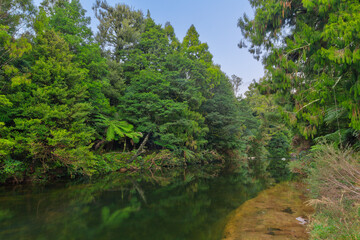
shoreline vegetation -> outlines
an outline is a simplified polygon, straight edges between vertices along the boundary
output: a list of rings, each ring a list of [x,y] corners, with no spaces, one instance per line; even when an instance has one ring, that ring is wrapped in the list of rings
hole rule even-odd
[[[239,44],[239,48],[245,48],[264,64],[266,71],[265,76],[257,82],[256,86],[260,93],[273,99],[292,133],[292,146],[294,151],[302,145],[311,150],[297,161],[292,161],[288,164],[292,172],[304,178],[309,185],[311,203],[315,208],[316,212],[309,225],[311,239],[360,239],[359,221],[360,217],[359,181],[360,121],[360,36],[359,32],[360,20],[360,1],[317,0],[268,1],[249,0],[254,10],[254,16],[249,17],[246,13],[239,19],[238,24],[243,36]]]
[[[315,213],[311,216],[310,223],[308,227],[310,231],[310,239],[360,239],[360,153],[350,149],[340,149],[328,144],[321,144],[314,147],[311,154],[300,161],[291,162],[290,166],[291,170],[302,175],[302,179],[309,189],[308,196],[311,199],[306,203],[314,207]]]
[[[159,150],[145,153],[133,159],[137,152],[135,150],[131,152],[109,152],[101,154],[104,164],[98,167],[97,173],[92,176],[96,178],[116,172],[124,173],[127,172],[134,172],[146,170],[158,170],[162,168],[169,168],[186,167],[194,165],[200,165],[219,164],[224,165],[225,163],[224,157],[214,151],[206,151],[200,152],[187,158],[185,157],[180,157],[168,150]],[[35,179],[31,179],[31,176],[24,175],[19,177],[21,181],[15,177],[9,181],[2,185],[8,185],[27,184],[31,183],[38,184],[56,182],[60,180],[70,180],[77,178],[85,178],[90,177],[85,175],[74,176],[62,175],[61,172],[55,172],[53,173],[49,172],[44,179],[39,178]]]

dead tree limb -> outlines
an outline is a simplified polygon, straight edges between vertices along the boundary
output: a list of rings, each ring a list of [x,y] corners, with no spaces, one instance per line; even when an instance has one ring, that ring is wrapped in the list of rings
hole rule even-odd
[[[131,163],[132,162],[140,155],[145,152],[147,152],[144,149],[145,146],[149,138],[150,133],[148,133],[141,144],[136,153],[136,154],[131,157],[127,162],[127,163]]]

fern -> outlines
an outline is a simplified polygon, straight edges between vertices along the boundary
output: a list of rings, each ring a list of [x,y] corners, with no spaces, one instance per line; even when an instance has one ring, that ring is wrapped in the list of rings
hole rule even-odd
[[[346,109],[339,107],[332,107],[328,109],[327,109],[324,120],[326,124],[330,125],[330,124],[334,123],[339,119],[345,116],[346,112]]]
[[[122,138],[127,137],[133,139],[134,142],[138,142],[139,138],[143,135],[142,134],[138,132],[134,132],[134,126],[129,123],[125,121],[121,121],[113,119],[110,119],[102,115],[99,115],[99,117],[96,121],[98,125],[106,128],[106,140],[108,141],[119,140],[118,137]]]

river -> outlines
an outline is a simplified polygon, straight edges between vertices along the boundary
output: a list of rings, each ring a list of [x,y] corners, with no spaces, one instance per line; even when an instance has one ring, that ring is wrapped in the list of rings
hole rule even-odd
[[[145,240],[149,239],[160,240],[164,239],[175,240],[213,240],[221,239],[230,215],[247,200],[256,197],[258,193],[267,187],[266,180],[248,176],[242,172],[234,172],[220,166],[214,165],[206,167],[193,167],[185,169],[167,169],[129,173],[115,173],[96,179],[57,183],[49,185],[29,185],[0,188],[0,239],[12,240],[73,239],[104,239]]]

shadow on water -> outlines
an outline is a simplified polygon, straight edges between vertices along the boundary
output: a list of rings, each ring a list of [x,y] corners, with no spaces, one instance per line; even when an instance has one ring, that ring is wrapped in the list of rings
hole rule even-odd
[[[220,239],[227,220],[227,215],[248,199],[255,197],[259,191],[265,188],[265,181],[257,180],[242,173],[236,173],[219,165],[212,165],[205,167],[194,166],[186,169],[166,169],[125,174],[115,173],[102,178],[83,183],[65,183],[48,186],[21,186],[14,188],[0,188],[0,239],[38,239],[144,239],[197,239]]]

